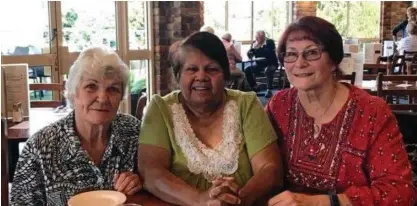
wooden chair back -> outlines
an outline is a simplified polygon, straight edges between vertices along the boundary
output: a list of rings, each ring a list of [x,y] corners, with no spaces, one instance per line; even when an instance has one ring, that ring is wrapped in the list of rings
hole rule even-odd
[[[66,84],[54,83],[31,83],[33,84],[29,84],[29,90],[43,90],[56,91],[60,93],[61,95],[64,90],[65,86],[64,85]],[[48,107],[57,107],[62,105],[64,103],[63,102],[60,97],[60,100],[34,100],[30,102],[30,106],[31,108]]]
[[[392,74],[396,73],[403,74],[405,73],[406,67],[405,55],[394,55],[392,65],[390,66],[390,70],[386,71],[390,73],[386,73],[388,74]],[[395,70],[397,67],[399,72],[397,72]]]
[[[410,62],[417,63],[417,51],[408,51],[404,50],[405,60],[405,61]]]
[[[351,83],[349,84],[354,85],[356,76],[356,72],[352,72],[352,74],[344,74],[340,76],[339,80],[341,81]]]
[[[135,116],[140,120],[142,120],[144,109],[147,103],[147,98],[146,89],[145,89],[140,92],[141,95],[138,100],[136,107],[136,112]]]
[[[408,96],[408,104],[390,104],[391,110],[410,110],[417,111],[417,102],[413,102],[413,98],[417,97],[417,83],[417,75],[386,75],[379,73],[377,77],[377,96],[385,99],[388,103],[392,103],[387,99],[391,96]],[[407,87],[407,88],[395,86],[396,84],[406,82],[414,86]],[[384,86],[384,82],[390,82],[394,85],[390,85]]]
[[[375,64],[364,64],[363,67],[364,74],[375,74],[375,75],[380,72],[382,72],[386,73],[387,69],[388,66],[389,68],[389,64],[377,63]]]

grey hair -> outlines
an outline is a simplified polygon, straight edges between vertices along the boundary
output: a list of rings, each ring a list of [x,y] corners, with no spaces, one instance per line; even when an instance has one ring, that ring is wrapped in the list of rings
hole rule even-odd
[[[221,37],[223,39],[229,42],[232,40],[232,35],[228,32],[224,33]]]
[[[102,46],[94,46],[84,49],[80,54],[76,60],[70,68],[67,80],[65,86],[65,91],[64,95],[69,101],[71,108],[74,103],[74,97],[82,79],[84,74],[88,73],[95,75],[101,75],[101,77],[108,75],[114,75],[122,80],[122,98],[124,98],[126,93],[127,87],[129,84],[129,69],[126,65],[115,52],[106,47]]]
[[[200,28],[200,32],[209,32],[213,34],[216,32],[214,30],[211,26],[205,25]]]

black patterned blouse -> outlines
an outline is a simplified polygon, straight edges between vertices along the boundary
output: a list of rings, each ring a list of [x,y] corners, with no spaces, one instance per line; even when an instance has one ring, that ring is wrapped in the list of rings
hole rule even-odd
[[[66,117],[44,128],[32,136],[27,142],[19,158],[17,165],[11,192],[11,205],[23,205],[27,206],[32,205],[65,205],[70,197],[80,192],[85,191],[103,189],[112,190],[114,185],[112,181],[115,174],[120,172],[131,171],[136,171],[138,139],[139,133],[140,121],[133,116],[122,114],[117,114],[111,125],[110,130],[111,134],[99,167],[95,166],[84,149],[81,146],[80,140],[75,131],[74,116],[73,112]]]

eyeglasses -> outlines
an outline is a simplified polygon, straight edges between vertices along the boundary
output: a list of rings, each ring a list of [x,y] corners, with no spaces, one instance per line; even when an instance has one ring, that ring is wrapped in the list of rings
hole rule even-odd
[[[323,51],[325,50],[321,48],[314,48],[316,49],[312,49],[304,50],[301,54],[306,61],[312,61],[320,59]],[[286,51],[288,52],[284,52],[281,54],[284,62],[287,63],[292,63],[296,61],[300,55],[300,53],[292,51]]]

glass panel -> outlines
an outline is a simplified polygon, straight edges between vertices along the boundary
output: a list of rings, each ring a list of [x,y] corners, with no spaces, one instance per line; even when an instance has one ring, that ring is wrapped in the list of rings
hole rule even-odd
[[[0,18],[3,19],[0,31],[3,40],[1,44],[1,55],[7,56],[10,55],[25,55],[49,53],[50,43],[49,45],[50,34],[48,8],[48,1],[30,1],[24,2],[24,6],[22,6],[22,2],[18,1],[9,1],[0,13]]]
[[[267,37],[277,41],[285,28],[287,23],[287,6],[288,2],[284,1],[266,1],[258,2],[254,1],[254,33],[258,30],[264,30]]]
[[[232,35],[235,40],[251,40],[251,2],[249,1],[229,1],[228,6],[229,11],[228,15],[229,15],[228,23],[229,31]]]
[[[129,34],[128,32],[129,38],[129,49],[132,50],[138,50],[148,49],[148,45],[147,22],[147,6],[146,8],[147,3],[144,1],[129,1],[128,4],[128,20]]]
[[[146,83],[148,68],[148,60],[134,60],[130,61],[130,92],[133,94],[138,94],[142,89],[146,88]]]
[[[250,50],[251,44],[242,44],[241,49],[241,54],[242,58],[244,61],[249,59],[248,55],[247,57],[247,52]]]
[[[104,45],[110,47],[115,51],[117,46],[116,37],[115,2],[84,1],[61,1],[62,9],[62,19],[64,42],[64,46],[68,46],[70,52],[74,52],[81,51],[85,48],[92,45]]]
[[[225,9],[225,3],[227,2],[209,1],[205,1],[204,4],[204,24],[210,26],[215,30],[215,34],[219,36],[220,36],[224,33],[226,29],[225,26],[225,19],[226,14]]]
[[[147,87],[147,73],[149,68],[148,67],[148,60],[133,60],[131,61],[130,62],[130,95],[131,103],[130,101],[131,107],[131,114],[135,115],[136,113],[136,108],[137,102],[139,98],[141,95],[141,91]]]
[[[32,83],[51,83],[51,77],[52,67],[50,66],[31,66],[33,67],[29,67],[28,71],[29,75],[28,76],[29,80],[29,84]],[[30,90],[29,92],[30,98],[30,100],[52,100],[52,91],[42,90]]]
[[[317,3],[317,16],[325,19],[334,24],[337,29],[343,37],[348,38],[378,38],[380,31],[380,2],[374,1],[359,1],[355,2],[343,1],[322,1]]]

